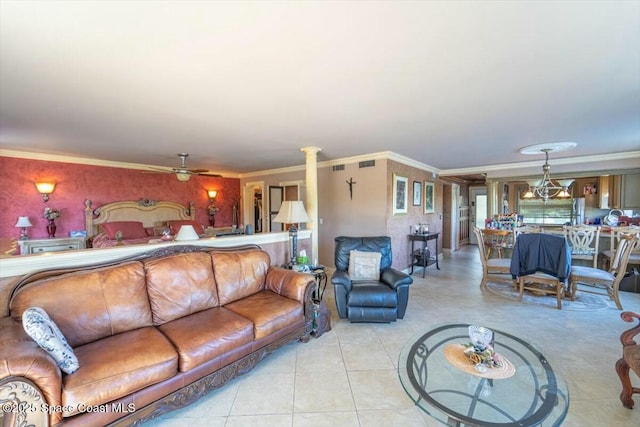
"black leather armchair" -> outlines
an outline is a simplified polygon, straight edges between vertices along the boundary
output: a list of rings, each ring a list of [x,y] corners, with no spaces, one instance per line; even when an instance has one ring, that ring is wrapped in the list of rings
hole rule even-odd
[[[336,270],[331,280],[334,287],[335,299],[338,313],[340,318],[347,318],[352,322],[392,322],[404,317],[408,303],[409,287],[413,282],[412,277],[391,267],[392,262],[391,240],[388,236],[371,237],[351,237],[341,236],[335,238],[335,264]],[[380,276],[378,280],[368,280],[354,281],[349,275],[350,250],[356,250],[364,252],[381,252],[380,267]]]

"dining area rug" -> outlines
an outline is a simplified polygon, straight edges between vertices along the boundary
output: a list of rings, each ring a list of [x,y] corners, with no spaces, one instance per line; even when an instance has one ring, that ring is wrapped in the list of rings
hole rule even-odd
[[[599,295],[578,291],[574,302],[567,298],[562,298],[562,310],[585,311],[603,310],[611,308],[618,310],[614,302],[604,295]],[[512,281],[489,281],[486,286],[491,292],[511,300],[517,301],[519,293],[513,285]],[[543,306],[557,310],[557,300],[556,295],[550,294],[535,294],[526,290],[523,295],[522,303]]]

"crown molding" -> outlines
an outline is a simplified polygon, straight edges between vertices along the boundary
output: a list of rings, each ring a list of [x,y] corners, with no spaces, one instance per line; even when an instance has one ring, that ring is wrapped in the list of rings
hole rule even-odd
[[[49,154],[26,152],[15,150],[0,149],[0,156],[6,157],[17,158],[32,160],[78,164],[92,166],[108,167],[148,171],[153,172],[160,172],[156,169],[165,169],[170,172],[171,167],[132,163],[103,160],[92,158],[87,158]],[[231,172],[210,171],[221,174],[224,178],[237,178],[239,174]]]
[[[506,171],[535,167],[543,164],[545,160],[539,160],[524,162],[452,169],[439,169],[391,151],[384,151],[318,162],[318,168],[331,167],[336,165],[357,163],[368,160],[391,160],[412,167],[442,176],[467,175]],[[159,166],[122,162],[109,161],[97,159],[27,152],[15,150],[0,149],[0,156],[45,161],[60,162],[87,165],[151,171],[158,171],[153,168],[170,169],[165,166]],[[621,161],[640,159],[640,150],[627,152],[575,157],[556,158],[551,161],[554,166],[590,163],[597,163]],[[244,179],[259,176],[279,174],[303,171],[307,168],[305,164],[295,166],[245,173],[222,172],[214,171],[228,178],[235,178]]]
[[[445,169],[440,171],[440,176],[479,174],[500,171],[504,171],[516,169],[521,169],[539,166],[544,164],[544,159],[540,160],[505,164],[491,165],[479,167],[475,167],[452,169]],[[552,166],[569,165],[600,162],[601,163],[611,161],[627,161],[631,159],[640,158],[640,151],[631,151],[629,152],[615,153],[577,157],[554,158],[550,162]]]
[[[318,162],[316,167],[321,168],[333,167],[337,165],[352,164],[370,160],[391,160],[419,169],[427,171],[431,173],[439,173],[438,169],[420,162],[414,160],[391,151],[378,152],[330,160]],[[240,174],[239,177],[243,179],[252,177],[277,174],[293,172],[304,171],[307,165],[304,164],[296,166]]]

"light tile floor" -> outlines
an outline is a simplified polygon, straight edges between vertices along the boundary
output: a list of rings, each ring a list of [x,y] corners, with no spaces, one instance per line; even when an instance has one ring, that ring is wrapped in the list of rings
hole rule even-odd
[[[266,358],[253,370],[187,407],[150,422],[144,426],[224,426],[323,427],[437,426],[441,425],[416,407],[404,392],[397,376],[397,359],[402,348],[414,334],[444,323],[478,323],[531,339],[567,381],[570,394],[570,407],[564,426],[640,426],[640,396],[635,395],[636,409],[630,410],[623,407],[618,397],[621,389],[614,365],[621,354],[620,333],[631,325],[621,320],[616,307],[590,312],[560,310],[515,302],[480,289],[481,268],[476,246],[469,246],[458,252],[445,254],[440,272],[430,265],[423,280],[419,269],[414,276],[408,309],[404,319],[391,324],[352,324],[336,317],[331,285],[327,287],[325,298],[332,313],[332,331],[306,344],[296,342],[285,346]],[[624,309],[640,312],[640,294],[621,292]],[[640,381],[634,377],[634,385],[640,385]]]

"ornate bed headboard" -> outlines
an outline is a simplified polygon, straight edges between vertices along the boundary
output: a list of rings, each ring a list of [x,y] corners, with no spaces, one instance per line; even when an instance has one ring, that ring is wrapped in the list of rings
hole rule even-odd
[[[164,226],[169,220],[195,220],[195,215],[194,203],[190,201],[188,208],[178,203],[169,201],[158,201],[146,199],[141,199],[137,201],[125,201],[109,203],[93,209],[91,200],[87,199],[85,202],[85,228],[87,232],[87,237],[93,237],[102,231],[100,225],[105,223],[117,221],[138,221],[143,223],[144,227]]]

